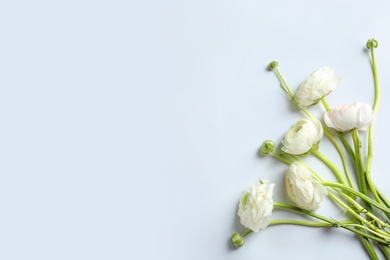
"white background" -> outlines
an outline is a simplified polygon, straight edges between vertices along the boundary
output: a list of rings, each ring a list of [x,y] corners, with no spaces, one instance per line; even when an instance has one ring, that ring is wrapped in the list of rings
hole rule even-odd
[[[291,103],[279,87],[280,83],[275,74],[266,70],[268,63],[274,59],[293,90],[312,72],[323,66],[330,66],[343,81],[339,89],[327,97],[331,106],[356,101],[373,103],[373,82],[369,54],[364,50],[367,39],[374,37],[380,42],[376,53],[382,87],[382,100],[375,129],[373,179],[390,196],[387,160],[390,141],[388,134],[390,46],[390,3],[386,1],[286,1],[234,0],[162,1],[71,1],[3,1],[0,5],[0,88],[1,130],[0,231],[0,259],[206,259],[368,259],[358,239],[344,230],[277,226],[247,237],[245,246],[237,250],[229,246],[230,235],[236,230],[243,231],[236,216],[238,202],[245,189],[260,178],[267,178],[276,184],[274,200],[288,202],[283,185],[286,166],[270,157],[260,158],[256,153],[264,139],[280,142],[284,134],[302,114]],[[343,212],[326,200],[318,213],[337,219],[343,219]],[[339,164],[339,160],[332,146],[324,139],[320,150]],[[272,219],[297,216],[277,211]],[[321,167],[317,159],[306,158],[315,165]],[[319,107],[312,112],[320,116],[323,110]],[[323,174],[332,178],[324,167]]]

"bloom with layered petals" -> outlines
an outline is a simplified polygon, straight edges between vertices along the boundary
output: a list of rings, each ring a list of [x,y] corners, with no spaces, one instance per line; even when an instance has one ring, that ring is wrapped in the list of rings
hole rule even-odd
[[[355,103],[337,106],[333,108],[326,112],[324,116],[324,120],[327,126],[335,129],[342,132],[347,131],[354,129],[361,130],[367,130],[373,122],[375,118],[375,115],[370,105],[369,104],[361,103]]]
[[[237,213],[240,218],[241,224],[257,233],[261,229],[265,229],[269,223],[269,218],[272,214],[273,206],[273,201],[272,196],[273,194],[274,184],[269,182],[268,180],[260,180],[259,182],[252,185],[248,188],[246,193],[243,196],[240,201],[238,213]]]
[[[340,82],[340,79],[334,76],[334,71],[327,67],[323,67],[313,73],[302,82],[298,88],[294,96],[295,100],[301,108],[304,108],[311,105],[318,103],[322,98],[326,96],[332,91],[336,89]]]
[[[323,131],[321,123],[319,120],[312,118],[308,119],[302,119],[298,120],[292,128],[287,133],[282,141],[283,147],[281,148],[283,152],[290,154],[297,155],[308,155],[313,148],[318,148],[318,144],[321,139],[323,135]]]
[[[323,198],[322,195],[327,195],[328,191],[318,180],[314,179],[312,174],[310,171],[303,163],[297,161],[291,164],[286,174],[286,179],[287,193],[290,199],[299,207],[303,209],[312,211],[319,208]]]

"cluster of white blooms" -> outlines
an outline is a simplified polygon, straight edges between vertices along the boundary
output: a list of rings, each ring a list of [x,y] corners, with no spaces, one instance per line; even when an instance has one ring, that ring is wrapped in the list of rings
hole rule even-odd
[[[336,228],[340,227],[354,233],[364,241],[363,245],[371,259],[378,259],[377,248],[381,250],[386,259],[390,259],[390,204],[384,193],[375,184],[371,175],[373,154],[373,125],[376,119],[380,95],[380,87],[378,73],[373,50],[378,47],[378,42],[374,39],[369,39],[366,45],[371,55],[375,89],[375,99],[372,107],[368,104],[358,102],[331,107],[325,98],[339,86],[340,80],[329,67],[323,67],[308,76],[298,87],[294,93],[279,70],[277,61],[272,61],[269,65],[269,69],[275,71],[281,82],[282,89],[307,117],[298,120],[285,134],[278,146],[271,140],[265,140],[259,149],[258,153],[262,158],[269,155],[288,165],[284,178],[287,202],[279,201],[274,202],[272,197],[275,185],[267,180],[261,180],[250,186],[240,200],[238,214],[241,224],[248,229],[244,233],[234,232],[231,238],[232,246],[241,247],[245,243],[244,239],[248,234],[259,231],[273,225],[300,225],[312,227]],[[334,219],[335,215],[331,214],[326,217],[321,211],[313,212],[320,208],[326,196],[330,200],[340,207],[343,213],[342,219]],[[321,151],[319,143],[331,142],[341,159],[343,168]],[[285,210],[297,213],[305,218],[280,219],[272,215],[274,208],[278,210]],[[310,155],[321,161],[334,175],[334,179],[321,175],[323,169],[319,169],[317,165],[310,166]],[[324,112],[318,116],[319,110],[312,114],[310,109],[319,102],[324,106]],[[370,130],[367,135],[361,135],[360,131]],[[328,140],[322,141],[324,134]],[[354,171],[352,176],[350,170]]]
[[[358,102],[350,104],[337,106],[326,112],[324,116],[324,120],[327,126],[342,132],[355,129],[360,130],[367,130],[374,120],[374,113],[370,105]],[[334,76],[334,71],[327,67],[323,67],[318,70],[305,79],[298,88],[294,96],[295,100],[302,109],[315,104],[336,89],[340,82],[340,79]],[[295,152],[290,154],[296,154]]]
[[[323,199],[323,195],[328,195],[328,191],[321,183],[302,162],[296,161],[290,164],[285,177],[287,193],[292,202],[301,209],[312,211],[318,209]],[[272,197],[273,193],[274,185],[267,180],[263,180],[251,185],[241,199],[238,212],[242,225],[256,232],[267,227],[269,223],[269,218],[272,214],[273,206],[273,201]],[[319,143],[323,136],[323,126],[321,122],[314,118],[305,118],[297,121],[294,125],[285,135],[283,140],[281,149],[285,154],[305,156],[318,149]],[[325,113],[324,117],[324,121],[327,126],[343,132],[353,130],[367,130],[369,126],[373,123],[375,116],[373,111],[370,105],[362,103],[353,103],[334,107]],[[302,109],[317,103],[337,87],[340,81],[338,78],[334,77],[334,72],[327,67],[323,67],[310,75],[299,87],[293,98]],[[261,147],[260,151],[262,155],[266,155],[274,151],[275,145],[272,141],[266,140]],[[242,239],[237,232],[234,238],[238,246],[243,244]],[[274,63],[274,68],[278,65]]]

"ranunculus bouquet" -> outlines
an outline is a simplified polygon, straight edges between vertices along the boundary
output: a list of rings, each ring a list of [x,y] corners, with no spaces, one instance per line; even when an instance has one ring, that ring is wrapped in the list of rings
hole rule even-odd
[[[379,103],[380,89],[374,50],[379,45],[375,39],[369,39],[366,45],[371,55],[375,89],[375,100],[373,106],[363,103],[354,103],[330,107],[325,98],[340,84],[340,80],[334,75],[334,71],[327,67],[319,69],[305,79],[294,93],[285,80],[278,68],[278,63],[274,61],[269,64],[269,68],[277,74],[281,82],[281,88],[301,110],[305,114],[305,118],[298,120],[291,129],[287,131],[282,141],[280,150],[275,148],[275,142],[268,140],[264,141],[259,151],[262,156],[271,155],[282,162],[288,165],[285,176],[285,181],[289,203],[283,202],[274,202],[272,197],[275,185],[268,180],[263,179],[251,185],[243,195],[239,203],[238,214],[241,224],[246,227],[247,231],[241,234],[237,232],[233,233],[231,241],[234,246],[240,247],[244,245],[244,237],[273,225],[292,224],[313,227],[342,228],[359,236],[368,254],[373,259],[378,259],[379,249],[386,258],[390,260],[390,202],[374,183],[371,177],[371,168],[373,156],[373,126]],[[325,196],[339,206],[345,217],[341,220],[326,217],[315,212],[320,206]],[[312,168],[306,161],[305,156],[315,156],[320,160],[334,173],[336,181],[330,181],[323,178],[316,169]],[[335,148],[342,162],[342,169],[320,151],[319,147],[322,138],[328,138]],[[307,216],[302,220],[293,219],[283,220],[275,220],[271,218],[274,208],[291,211]],[[323,118],[318,119],[309,111],[309,107],[316,105],[321,102],[325,110]],[[360,131],[368,131],[367,140],[362,141]],[[362,149],[362,145],[367,145],[366,149]],[[307,217],[312,218],[308,222]]]

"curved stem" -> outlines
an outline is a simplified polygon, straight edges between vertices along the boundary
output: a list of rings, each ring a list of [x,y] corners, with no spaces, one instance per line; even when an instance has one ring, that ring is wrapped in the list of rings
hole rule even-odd
[[[334,228],[342,227],[347,229],[350,230],[349,227],[363,226],[360,225],[351,220],[346,220],[338,222],[332,221],[334,220],[329,219],[326,221],[306,221],[298,220],[283,219],[279,220],[271,220],[268,225],[268,227],[278,225],[295,225],[311,227],[336,227]],[[248,229],[245,233],[241,235],[243,238],[252,233],[253,233],[253,230]],[[302,212],[301,212],[299,208],[294,209],[292,208],[287,208],[290,210],[298,211],[301,213],[306,214]],[[374,231],[370,230],[371,233],[375,233]]]
[[[378,196],[379,194],[380,202],[388,208],[390,208],[390,203],[384,195],[379,189],[376,185],[375,187],[375,191],[376,189]],[[390,214],[385,212],[386,215],[389,220],[390,218]]]
[[[360,222],[364,224],[370,228],[371,229],[387,237],[387,239],[390,239],[390,234],[389,234],[386,232],[373,225],[372,223],[361,216],[338,198],[332,193],[329,193],[328,196],[330,197],[342,207],[355,218]]]
[[[376,187],[371,177],[371,176],[370,172],[367,172],[367,170],[365,175],[367,183],[373,195],[376,200],[376,201],[381,202],[382,200],[380,198],[376,189]]]
[[[276,68],[274,69],[278,76],[282,82],[282,89],[289,95],[292,100],[294,100],[293,98],[294,96],[290,88],[282,75],[278,69],[279,68]]]
[[[380,85],[379,78],[376,61],[374,52],[374,48],[372,48],[370,54],[371,52],[372,64],[374,78],[375,88],[375,97],[373,109],[375,113],[378,111],[380,99]]]
[[[352,149],[352,148],[349,143],[345,138],[344,134],[340,132],[337,132],[339,136],[339,137],[343,143],[345,148],[346,148],[349,154],[354,161],[354,153]],[[326,111],[329,111],[330,109],[330,107],[328,103],[327,102],[325,97],[324,96],[321,100]],[[329,131],[330,130],[326,127],[323,128],[325,128]]]
[[[326,222],[329,223],[334,224],[335,222],[335,221],[331,219],[318,214],[311,211],[305,210],[298,207],[294,206],[284,203],[278,202],[274,202],[274,208],[285,209],[295,211],[315,218]]]
[[[333,220],[320,215],[313,212],[302,209],[288,204],[276,202],[274,204],[274,208],[285,209],[301,213],[318,219],[329,223],[333,225],[331,226],[339,227],[339,226],[350,231],[358,234],[364,237],[372,239],[377,241],[381,243],[385,243],[388,244],[386,240],[366,233],[356,229],[352,228],[347,225],[341,225],[342,222],[336,222]],[[348,208],[349,207],[345,205],[345,209],[353,211],[352,210]],[[375,229],[372,230],[379,232],[378,231],[374,226]],[[363,218],[361,219],[366,222],[368,222]],[[358,214],[354,212],[358,216],[361,218]]]
[[[335,164],[324,155],[318,151],[313,151],[312,153],[330,168],[335,175],[338,180],[345,185],[349,186],[348,185],[348,184],[341,172]]]
[[[387,239],[387,237],[382,235],[383,234],[379,234],[379,233],[374,231],[367,227],[363,225],[354,223],[355,224],[347,224],[347,226],[350,226],[360,228],[365,230],[375,235],[376,236],[382,237],[383,239]]]
[[[273,150],[272,155],[273,155],[278,159],[283,162],[289,165],[293,163],[289,160],[283,157],[278,153],[274,151]]]
[[[373,214],[365,209],[357,202],[353,199],[347,195],[341,192],[338,193],[341,194],[357,211],[357,212],[367,214],[365,215],[374,221],[382,227],[390,228],[390,225],[384,222]],[[390,233],[386,232],[386,233],[390,235]]]
[[[368,151],[366,169],[366,177],[368,185],[373,195],[378,202],[382,201],[380,199],[373,181],[372,182],[371,173],[371,168],[373,157],[373,125],[371,125],[369,129],[368,138]],[[376,61],[374,53],[374,48],[371,49],[372,66],[374,78],[375,90],[375,97],[373,109],[374,113],[377,113],[379,107],[380,95],[380,86],[379,77],[377,69]]]
[[[282,83],[281,87],[290,98],[305,114],[311,118],[314,118],[312,114],[304,108],[300,108],[298,102],[294,99],[294,95],[286,81],[283,76],[280,72],[278,68],[274,68],[274,69],[277,75],[281,81]]]
[[[269,226],[276,225],[295,225],[313,227],[332,227],[332,223],[324,222],[315,222],[296,220],[273,220],[269,222]],[[346,224],[351,225],[349,222]]]
[[[343,132],[339,132],[337,131],[339,137],[347,151],[352,161],[355,162],[356,158],[354,151],[351,146],[351,145],[346,138]]]
[[[338,152],[342,161],[343,166],[345,174],[345,177],[346,175],[350,187],[354,188],[354,184],[351,176],[346,158],[346,157],[341,147],[335,138],[331,133],[328,128],[324,126],[323,129],[327,136],[334,145]]]
[[[344,170],[346,176],[350,187],[354,188],[354,184],[351,177],[349,170],[348,164],[344,152],[334,136],[333,135],[328,127],[324,124],[323,125],[323,129],[325,133],[330,140],[334,145],[338,152],[342,161],[343,166]],[[326,111],[330,111],[330,107],[324,96],[321,100],[323,104]],[[354,159],[354,155],[352,149],[349,144],[347,141],[347,143],[352,153]],[[344,137],[342,133],[338,132],[337,132],[340,137],[340,134],[343,138]],[[343,142],[345,147],[348,152],[348,147],[346,147],[346,143]]]
[[[385,205],[386,206],[390,208],[390,203],[385,196],[379,189],[380,188],[376,187],[374,188],[377,190],[378,194],[379,195],[381,200]]]
[[[332,223],[326,222],[315,222],[296,220],[289,220],[285,219],[287,220],[273,220],[269,222],[268,227],[270,226],[279,225],[284,225],[286,224],[291,225],[295,225],[313,227],[332,227]],[[242,235],[241,235],[243,238],[253,232],[253,230],[249,230]],[[345,221],[340,223],[343,223],[341,224],[352,225],[351,221]]]
[[[333,182],[321,182],[321,184],[325,186],[339,188],[350,193],[355,195],[359,197],[370,204],[385,212],[390,213],[390,209],[377,202],[364,194],[348,187],[342,184]]]

